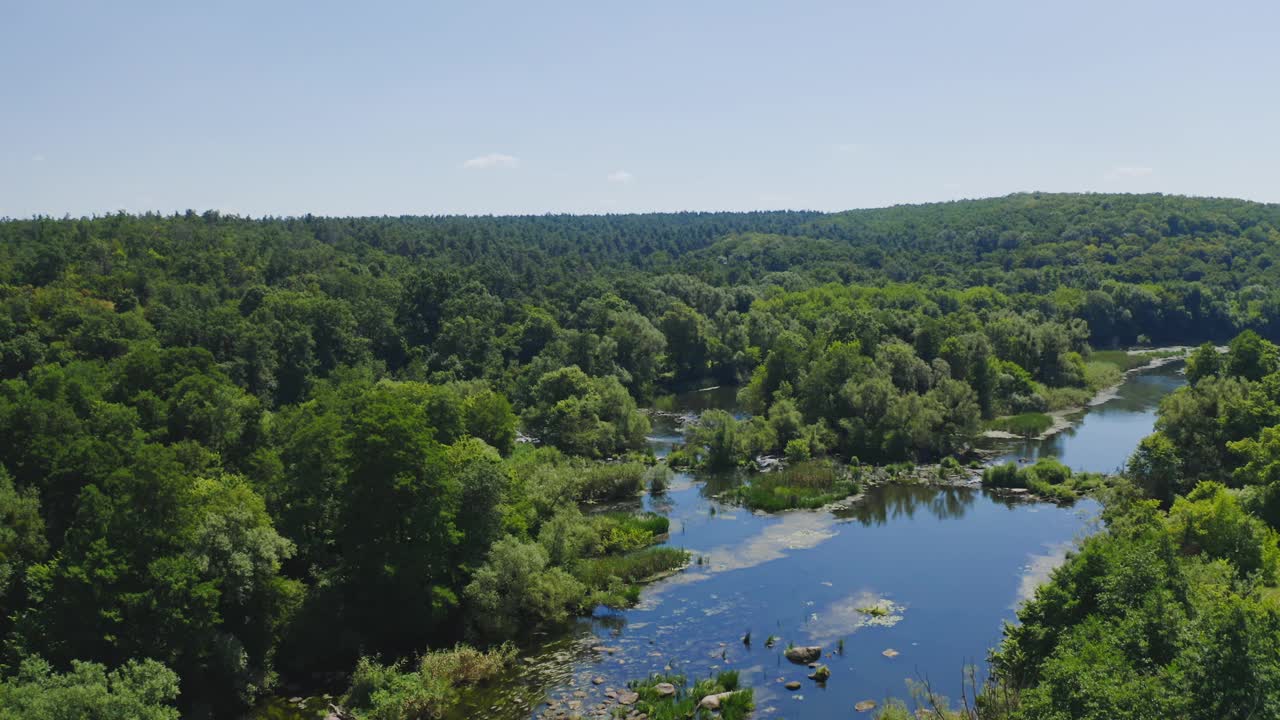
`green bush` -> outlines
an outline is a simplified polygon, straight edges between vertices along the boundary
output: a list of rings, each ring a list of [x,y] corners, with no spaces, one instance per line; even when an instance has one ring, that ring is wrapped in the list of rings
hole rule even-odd
[[[665,493],[670,481],[671,471],[666,463],[660,463],[646,470],[643,483],[652,495],[660,495]]]
[[[811,449],[808,440],[801,438],[795,438],[787,443],[785,450],[785,456],[788,462],[793,463],[799,463],[810,459],[812,455]]]
[[[465,645],[458,645],[451,649],[428,652],[419,660],[416,671],[404,671],[402,662],[383,665],[369,657],[361,657],[352,676],[350,687],[340,702],[356,720],[433,720],[444,717],[458,701],[462,689],[491,679],[508,666],[517,653],[513,646],[507,644],[484,652]]]
[[[0,717],[27,720],[177,720],[179,713],[174,704],[179,694],[178,676],[156,660],[132,660],[110,672],[101,664],[75,661],[67,673],[56,673],[50,664],[38,658],[28,658],[21,663],[16,674],[0,683]]]

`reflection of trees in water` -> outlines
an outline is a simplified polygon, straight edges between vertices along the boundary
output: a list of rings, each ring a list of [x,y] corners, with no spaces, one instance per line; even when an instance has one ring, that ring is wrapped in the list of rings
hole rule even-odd
[[[712,498],[729,490],[734,489],[742,485],[746,475],[746,471],[736,470],[731,470],[720,472],[705,472],[697,474],[696,479],[702,481],[699,493],[705,498]]]
[[[976,491],[968,488],[919,486],[915,485],[887,485],[869,491],[863,500],[847,510],[839,512],[839,517],[853,519],[867,526],[878,526],[900,517],[913,518],[917,512],[922,510],[940,519],[961,518],[973,504],[977,495]]]

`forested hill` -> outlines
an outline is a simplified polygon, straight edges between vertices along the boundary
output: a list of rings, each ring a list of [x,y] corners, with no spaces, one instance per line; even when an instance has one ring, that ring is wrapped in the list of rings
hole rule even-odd
[[[171,711],[176,695],[189,716],[230,716],[283,682],[305,682],[317,672],[349,672],[362,654],[392,660],[460,639],[495,643],[561,624],[578,612],[635,601],[638,581],[686,562],[679,549],[646,547],[667,531],[663,518],[580,514],[577,503],[634,497],[643,481],[660,489],[666,469],[644,450],[650,421],[637,409],[677,387],[738,383],[749,420],[714,412],[693,429],[671,460],[708,467],[748,464],[762,452],[815,463],[955,461],[989,422],[1079,405],[1117,380],[1132,357],[1097,350],[1118,345],[1220,342],[1246,330],[1280,340],[1280,205],[1162,196],[1021,194],[1004,198],[829,214],[793,212],[514,217],[239,218],[215,213],[0,221],[0,686],[0,715],[35,717],[26,701],[59,705],[50,687],[105,682],[107,667],[139,680]],[[539,441],[516,445],[517,430]]]
[[[826,282],[878,285],[907,282],[931,288],[990,287],[1007,295],[1034,293],[1042,304],[1052,295],[1052,311],[1089,319],[1094,343],[1133,342],[1140,333],[1155,341],[1221,340],[1246,327],[1276,337],[1280,312],[1280,205],[1178,196],[1030,193],[997,198],[823,214],[811,212],[694,213],[589,216],[296,218],[243,219],[211,212],[170,216],[121,214],[89,219],[41,219],[0,221],[0,282],[10,286],[68,286],[127,310],[134,304],[184,305],[194,313],[255,288],[308,289],[349,304],[399,302],[405,277],[426,271],[443,271],[456,281],[475,280],[496,300],[534,300],[568,313],[581,299],[611,291],[638,306],[664,304],[651,292],[656,277],[691,278],[735,295],[731,304],[743,312],[758,287],[777,284],[793,291]],[[686,290],[679,299],[706,314],[724,303],[697,303]]]
[[[245,280],[270,281],[301,268],[292,265],[336,256],[315,256],[323,245],[351,258],[375,258],[383,254],[413,260],[431,259],[469,266],[468,273],[497,284],[509,278],[546,280],[584,269],[640,269],[724,277],[712,264],[727,266],[729,273],[821,268],[826,263],[854,260],[859,267],[842,269],[866,279],[929,280],[963,287],[975,279],[1012,289],[1118,280],[1126,282],[1203,281],[1235,289],[1274,280],[1280,205],[1225,199],[1148,195],[1023,193],[997,198],[826,213],[800,211],[517,216],[421,216],[338,218],[318,217],[246,219],[211,212],[173,216],[115,215],[91,219],[0,221],[4,282],[44,284],[63,269],[120,263],[168,272],[202,269],[185,255],[193,252],[213,261],[234,252]],[[177,249],[184,253],[184,269],[162,261]]]

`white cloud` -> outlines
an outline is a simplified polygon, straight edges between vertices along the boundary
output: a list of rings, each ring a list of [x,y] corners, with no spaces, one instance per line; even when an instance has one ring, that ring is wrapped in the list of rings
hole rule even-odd
[[[1113,168],[1107,175],[1108,179],[1139,178],[1150,176],[1154,173],[1154,169],[1150,167],[1140,166],[1118,166]]]
[[[471,169],[514,168],[519,166],[519,159],[514,156],[498,153],[491,153],[467,160],[462,164],[462,168]]]
[[[634,177],[631,173],[625,170],[617,170],[607,175],[608,182],[623,184],[633,182]]]

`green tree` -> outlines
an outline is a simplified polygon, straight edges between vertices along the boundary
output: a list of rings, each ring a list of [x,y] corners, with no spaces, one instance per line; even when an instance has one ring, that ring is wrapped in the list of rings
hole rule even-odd
[[[130,661],[111,671],[98,663],[73,662],[69,673],[56,673],[50,664],[37,658],[29,658],[20,665],[17,673],[0,683],[0,717],[34,720],[177,720],[180,716],[174,703],[179,694],[178,676],[155,660]]]

